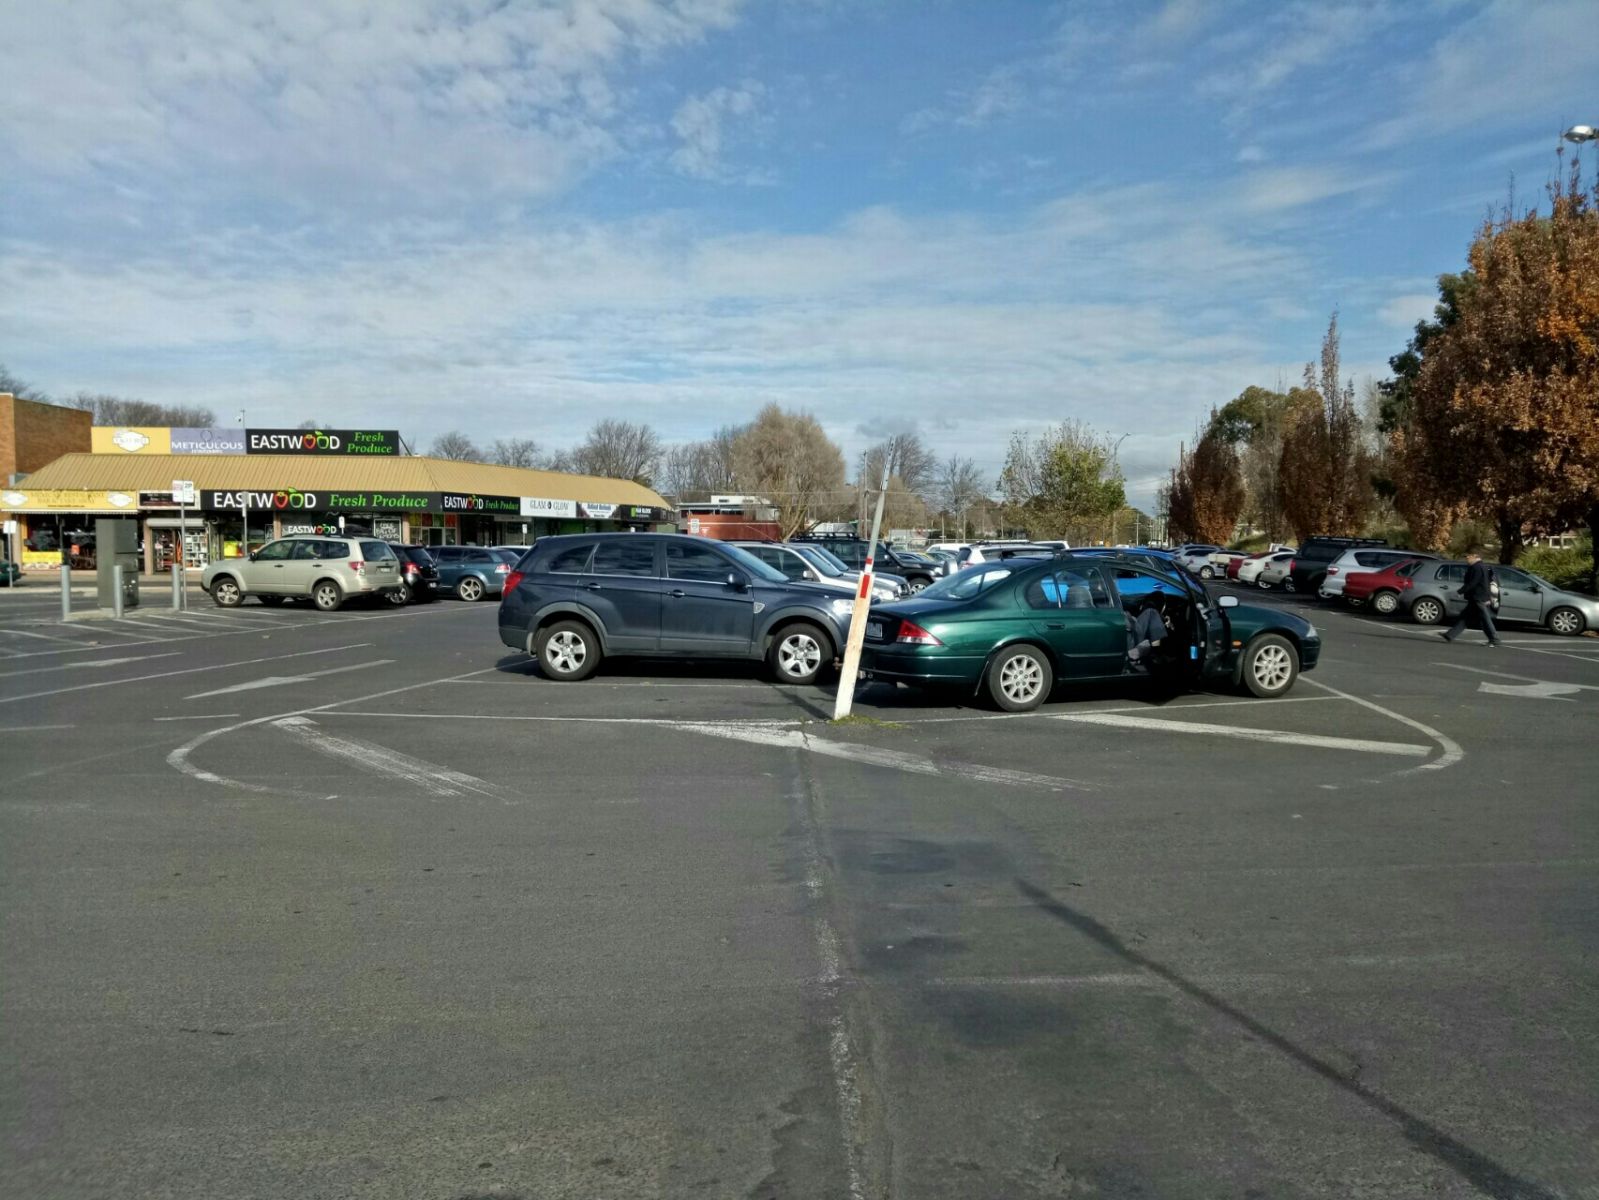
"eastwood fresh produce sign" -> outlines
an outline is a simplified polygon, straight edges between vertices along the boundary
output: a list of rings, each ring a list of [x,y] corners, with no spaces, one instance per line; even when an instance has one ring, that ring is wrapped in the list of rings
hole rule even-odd
[[[245,453],[251,454],[331,455],[346,456],[373,455],[394,456],[399,454],[399,436],[396,430],[316,430],[248,429],[245,438]]]
[[[269,490],[205,490],[201,497],[203,509],[217,511],[239,510],[262,511],[321,512],[328,511],[379,512],[436,511],[441,508],[441,494],[436,492],[385,491],[363,490],[354,491],[284,488]]]

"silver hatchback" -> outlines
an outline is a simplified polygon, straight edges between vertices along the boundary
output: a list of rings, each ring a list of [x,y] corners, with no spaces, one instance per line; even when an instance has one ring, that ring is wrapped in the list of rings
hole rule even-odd
[[[245,558],[223,559],[207,565],[202,576],[202,585],[219,607],[237,607],[248,596],[255,596],[265,605],[279,605],[290,599],[308,599],[321,611],[336,611],[351,597],[363,595],[385,595],[401,586],[400,562],[390,546],[377,538],[341,538],[294,536],[270,542]]]
[[[1496,622],[1520,622],[1544,625],[1553,633],[1571,637],[1590,629],[1599,629],[1599,599],[1560,589],[1540,577],[1513,567],[1494,565],[1490,567],[1500,586],[1500,608],[1494,618]],[[1466,605],[1461,593],[1466,566],[1464,562],[1426,563],[1410,580],[1401,600],[1405,610],[1418,624],[1433,625],[1458,616]]]

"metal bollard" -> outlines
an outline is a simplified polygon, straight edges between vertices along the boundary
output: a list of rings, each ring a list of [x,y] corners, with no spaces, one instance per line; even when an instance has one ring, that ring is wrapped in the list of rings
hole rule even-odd
[[[124,614],[124,606],[125,598],[123,588],[123,574],[124,568],[120,564],[112,566],[112,573],[114,590],[113,603],[113,617],[120,620]]]
[[[63,621],[69,620],[71,615],[71,569],[69,564],[64,560],[60,569],[61,591],[61,617]]]
[[[182,608],[183,594],[179,569],[174,565],[171,572],[172,609],[179,612]]]

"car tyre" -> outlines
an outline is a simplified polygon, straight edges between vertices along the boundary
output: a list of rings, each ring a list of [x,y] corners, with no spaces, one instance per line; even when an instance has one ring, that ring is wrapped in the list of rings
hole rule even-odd
[[[1034,646],[1018,645],[1003,649],[992,658],[987,675],[988,691],[996,706],[1007,712],[1025,712],[1035,710],[1048,699],[1053,685],[1052,669],[1045,655]]]
[[[214,580],[211,587],[211,597],[217,606],[225,608],[231,608],[239,606],[243,600],[243,594],[236,581],[231,576],[221,575]]]
[[[1295,593],[1296,589],[1294,582],[1291,578],[1285,577],[1282,583],[1282,590],[1286,593]]]
[[[335,612],[344,604],[344,595],[338,584],[329,578],[317,582],[312,589],[311,596],[314,606],[321,612]]]
[[[832,662],[835,653],[831,641],[823,630],[809,623],[796,623],[785,626],[776,633],[768,653],[768,665],[778,682],[800,685],[814,684]]]
[[[1399,596],[1397,592],[1387,589],[1379,590],[1372,598],[1371,605],[1373,611],[1384,616],[1390,616],[1397,612],[1399,607]]]
[[[396,607],[402,607],[409,603],[412,597],[410,586],[402,582],[395,588],[386,593],[386,597],[389,603]]]
[[[1258,698],[1276,698],[1290,691],[1299,673],[1299,659],[1293,644],[1286,638],[1276,634],[1266,634],[1253,639],[1245,649],[1242,664],[1242,679],[1249,692]]]
[[[601,657],[597,636],[593,628],[581,621],[560,621],[545,627],[538,635],[536,643],[536,655],[539,666],[545,677],[557,681],[574,682],[588,678],[598,667]]]
[[[1583,616],[1577,609],[1570,607],[1559,607],[1552,611],[1547,618],[1547,626],[1551,632],[1561,636],[1576,636],[1583,632],[1585,624]]]
[[[456,593],[459,599],[469,602],[475,602],[481,600],[485,593],[484,584],[474,576],[466,576],[459,581],[456,588]]]
[[[930,577],[914,576],[908,578],[907,585],[907,589],[910,594],[915,594],[930,586],[933,581]]]
[[[1258,582],[1258,586],[1263,590],[1271,590],[1273,585],[1264,579],[1260,579]]]
[[[1411,606],[1410,614],[1414,622],[1425,625],[1435,625],[1441,623],[1446,614],[1443,603],[1435,598],[1431,597],[1422,597]]]
[[[1214,570],[1211,566],[1207,565],[1201,567],[1198,573],[1200,578],[1206,580],[1212,580],[1215,576]]]

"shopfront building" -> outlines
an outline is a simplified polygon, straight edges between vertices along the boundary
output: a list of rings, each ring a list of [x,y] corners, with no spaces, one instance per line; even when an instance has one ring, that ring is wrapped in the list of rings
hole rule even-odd
[[[415,457],[293,454],[153,454],[137,453],[71,454],[49,464],[0,497],[0,509],[12,510],[23,527],[24,569],[51,569],[92,528],[94,516],[114,513],[139,522],[146,571],[165,570],[179,552],[191,567],[245,554],[278,537],[299,533],[362,536],[423,545],[525,545],[552,533],[671,528],[672,513],[658,494],[634,482]],[[174,502],[173,483],[181,479],[195,483],[198,505],[183,510]]]

